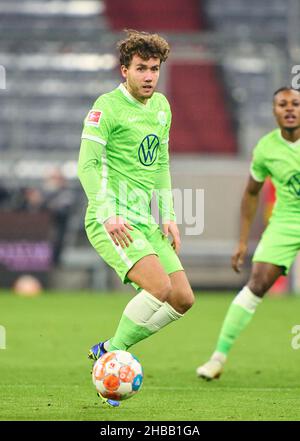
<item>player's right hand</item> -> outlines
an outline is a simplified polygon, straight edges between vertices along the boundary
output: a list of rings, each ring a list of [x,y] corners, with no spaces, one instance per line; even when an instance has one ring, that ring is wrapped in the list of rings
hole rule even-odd
[[[131,236],[127,230],[133,230],[133,227],[126,221],[122,217],[118,216],[113,216],[106,220],[104,225],[109,234],[116,245],[116,246],[120,246],[119,245],[123,248],[128,247],[133,240]]]
[[[247,251],[247,244],[243,243],[239,243],[239,244],[234,253],[231,260],[232,267],[235,272],[240,273],[242,265],[243,265],[244,261]]]

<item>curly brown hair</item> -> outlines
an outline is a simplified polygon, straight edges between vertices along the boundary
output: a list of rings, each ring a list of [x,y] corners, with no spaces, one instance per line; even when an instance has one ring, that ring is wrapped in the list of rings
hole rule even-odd
[[[130,29],[123,30],[127,33],[127,37],[119,42],[118,41],[117,47],[120,52],[120,64],[125,66],[128,68],[131,62],[134,55],[138,55],[144,60],[148,60],[151,58],[159,58],[161,63],[167,60],[170,50],[168,42],[163,38],[157,34],[151,34],[146,32],[142,32]]]

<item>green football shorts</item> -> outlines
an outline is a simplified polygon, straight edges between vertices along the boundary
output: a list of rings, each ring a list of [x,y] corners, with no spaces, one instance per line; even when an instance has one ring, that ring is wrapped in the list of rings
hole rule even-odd
[[[96,221],[86,222],[86,231],[89,241],[103,260],[116,271],[123,283],[130,283],[137,288],[137,285],[133,284],[127,277],[127,273],[134,265],[138,261],[145,256],[154,254],[157,255],[166,273],[169,274],[176,271],[183,270],[181,263],[177,255],[171,245],[168,238],[164,236],[161,230],[157,224],[143,225],[132,225],[135,230],[128,230],[133,240],[128,247],[122,248],[120,245],[116,246],[103,224],[100,224]]]
[[[270,263],[275,265],[284,267],[285,269],[284,274],[287,275],[294,261],[296,256],[300,249],[300,225],[288,223],[290,224],[274,222],[267,226],[256,249],[252,261],[255,262],[261,262]]]

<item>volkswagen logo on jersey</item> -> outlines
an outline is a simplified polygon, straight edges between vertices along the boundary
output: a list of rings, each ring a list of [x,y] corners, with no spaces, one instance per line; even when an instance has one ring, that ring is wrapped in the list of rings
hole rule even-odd
[[[290,178],[288,182],[289,191],[295,196],[298,198],[300,198],[300,173],[297,173]]]
[[[145,166],[149,166],[153,164],[157,158],[158,149],[159,145],[159,141],[158,137],[154,134],[148,134],[142,141],[139,148],[138,153],[140,162]]]

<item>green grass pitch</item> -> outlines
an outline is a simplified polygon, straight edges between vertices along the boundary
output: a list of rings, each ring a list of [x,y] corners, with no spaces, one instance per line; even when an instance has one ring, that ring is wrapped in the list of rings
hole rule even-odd
[[[141,391],[134,397],[122,403],[119,409],[102,408],[96,395],[90,374],[90,363],[86,355],[89,347],[101,338],[108,338],[113,332],[124,307],[130,298],[129,294],[46,293],[36,298],[21,298],[7,292],[0,292],[0,324],[6,328],[6,349],[0,350],[0,420],[96,420],[100,421],[163,420],[175,421],[228,420],[300,420],[300,383],[299,379],[300,351],[292,349],[291,345],[293,325],[300,324],[300,298],[295,297],[279,298],[267,298],[259,308],[255,317],[238,341],[233,349],[224,373],[220,380],[208,383],[196,377],[195,368],[209,356],[214,346],[220,326],[232,296],[220,294],[199,294],[192,310],[182,319],[132,348],[132,352],[139,358],[144,368],[144,383]]]

